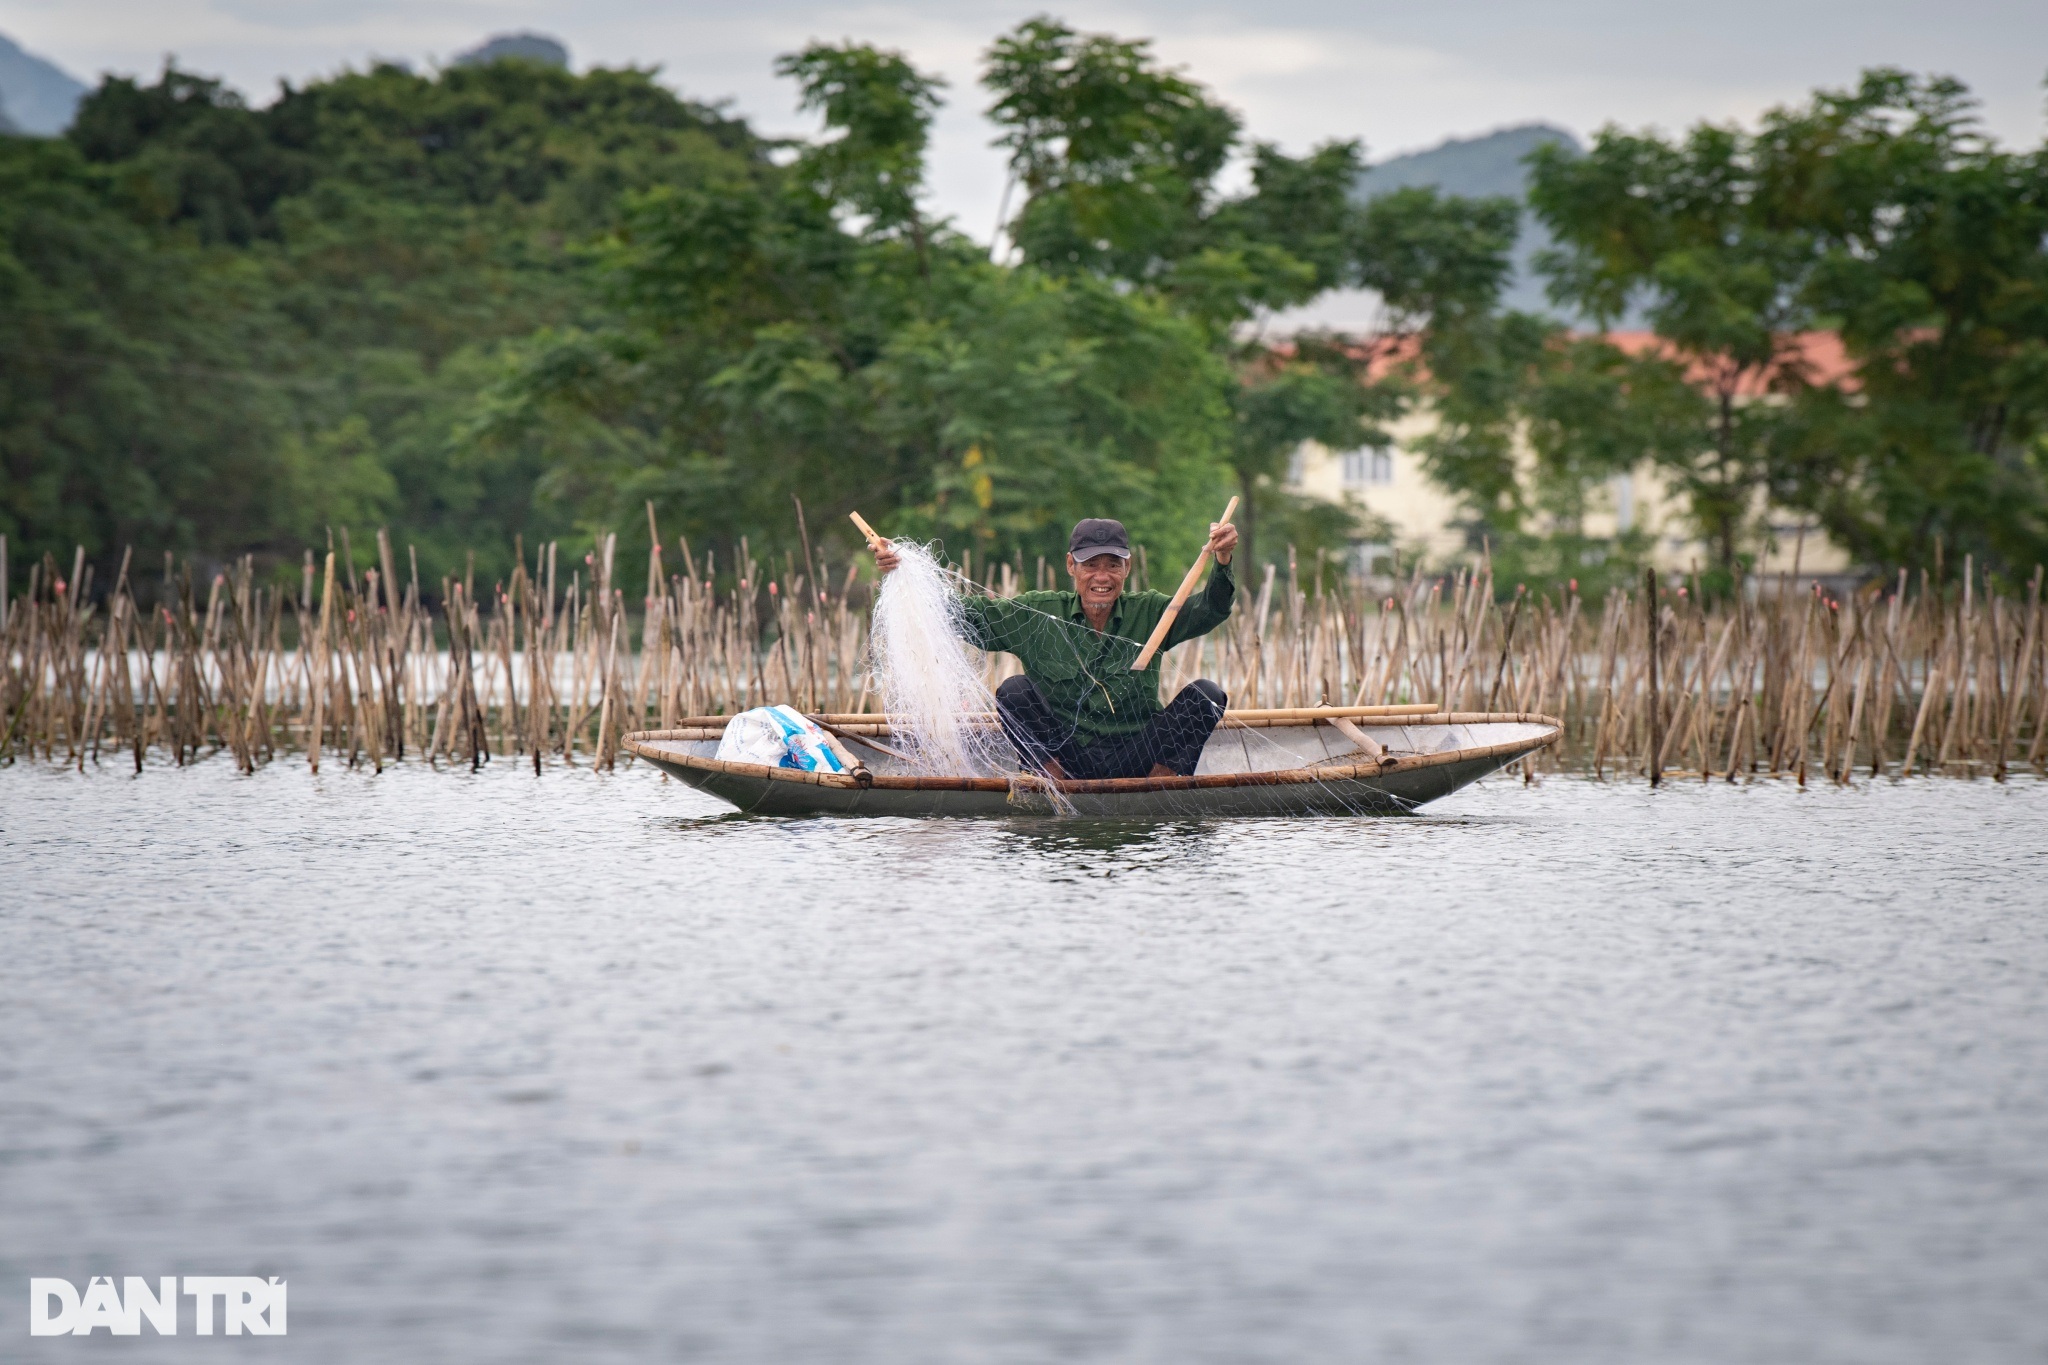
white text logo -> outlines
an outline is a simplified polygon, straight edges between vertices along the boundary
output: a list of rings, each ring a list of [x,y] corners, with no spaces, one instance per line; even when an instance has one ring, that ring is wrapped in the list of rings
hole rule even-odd
[[[68,1279],[30,1278],[30,1333],[35,1336],[88,1335],[103,1327],[115,1336],[138,1336],[146,1319],[157,1335],[177,1335],[179,1312],[179,1277],[159,1277],[154,1285],[145,1277],[127,1276],[118,1292],[111,1277],[93,1277],[82,1294]],[[215,1301],[220,1303],[222,1327],[226,1335],[284,1335],[286,1331],[286,1282],[251,1276],[185,1276],[182,1293],[194,1301],[194,1330],[197,1335],[215,1334]]]

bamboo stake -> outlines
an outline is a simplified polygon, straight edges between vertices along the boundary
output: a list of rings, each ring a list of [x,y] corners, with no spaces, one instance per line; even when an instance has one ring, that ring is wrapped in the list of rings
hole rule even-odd
[[[1660,730],[1662,718],[1659,691],[1660,620],[1657,599],[1657,582],[1655,570],[1649,568],[1646,572],[1647,660],[1648,714],[1649,723],[1648,744],[1648,778],[1653,789],[1661,783],[1661,753]]]
[[[318,774],[327,705],[328,648],[335,574],[335,555],[330,549],[326,556],[318,626],[314,649],[318,676],[314,682],[312,719],[308,731],[309,766],[313,773]]]

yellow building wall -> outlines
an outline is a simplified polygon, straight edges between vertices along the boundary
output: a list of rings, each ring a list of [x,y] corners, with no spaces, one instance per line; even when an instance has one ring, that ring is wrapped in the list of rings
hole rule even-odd
[[[1348,500],[1389,521],[1404,569],[1420,555],[1426,567],[1441,567],[1469,556],[1458,501],[1428,477],[1411,445],[1436,427],[1435,415],[1424,408],[1387,427],[1394,444],[1381,450],[1336,451],[1315,442],[1304,442],[1291,462],[1287,487],[1298,494],[1340,503]],[[1713,563],[1714,550],[1695,535],[1684,517],[1684,505],[1666,474],[1648,462],[1594,491],[1583,530],[1592,537],[1611,537],[1628,528],[1642,528],[1656,534],[1653,562],[1661,571],[1682,572]],[[1756,566],[1759,573],[1795,572],[1804,576],[1852,576],[1857,568],[1849,555],[1817,528],[1780,511],[1773,517]]]

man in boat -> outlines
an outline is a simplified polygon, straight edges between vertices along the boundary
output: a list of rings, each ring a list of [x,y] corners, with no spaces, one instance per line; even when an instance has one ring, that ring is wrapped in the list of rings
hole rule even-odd
[[[1238,536],[1235,525],[1211,523],[1208,546],[1215,563],[1205,590],[1187,600],[1146,669],[1130,667],[1172,600],[1160,591],[1125,592],[1132,555],[1125,527],[1114,519],[1088,518],[1074,526],[1065,563],[1074,589],[1020,593],[1012,599],[962,595],[962,635],[979,649],[1013,653],[1025,672],[1002,682],[995,694],[1001,726],[1027,766],[1057,779],[1193,776],[1204,745],[1225,711],[1228,696],[1214,681],[1198,678],[1162,708],[1159,701],[1161,661],[1173,646],[1212,631],[1229,616],[1235,593],[1231,562]],[[886,575],[901,562],[884,540],[876,549],[877,568]]]

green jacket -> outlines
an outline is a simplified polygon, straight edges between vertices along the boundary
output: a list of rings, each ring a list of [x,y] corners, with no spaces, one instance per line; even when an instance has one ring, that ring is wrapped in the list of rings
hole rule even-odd
[[[1205,590],[1191,595],[1171,626],[1161,648],[1144,671],[1132,671],[1131,664],[1170,603],[1170,595],[1155,591],[1125,592],[1114,605],[1105,633],[1089,626],[1075,591],[1027,591],[1012,598],[962,597],[966,639],[980,649],[1013,653],[1058,716],[1075,718],[1075,739],[1083,745],[1133,734],[1162,709],[1159,698],[1161,662],[1168,648],[1211,631],[1228,618],[1236,591],[1231,567],[1220,563],[1213,568]]]

